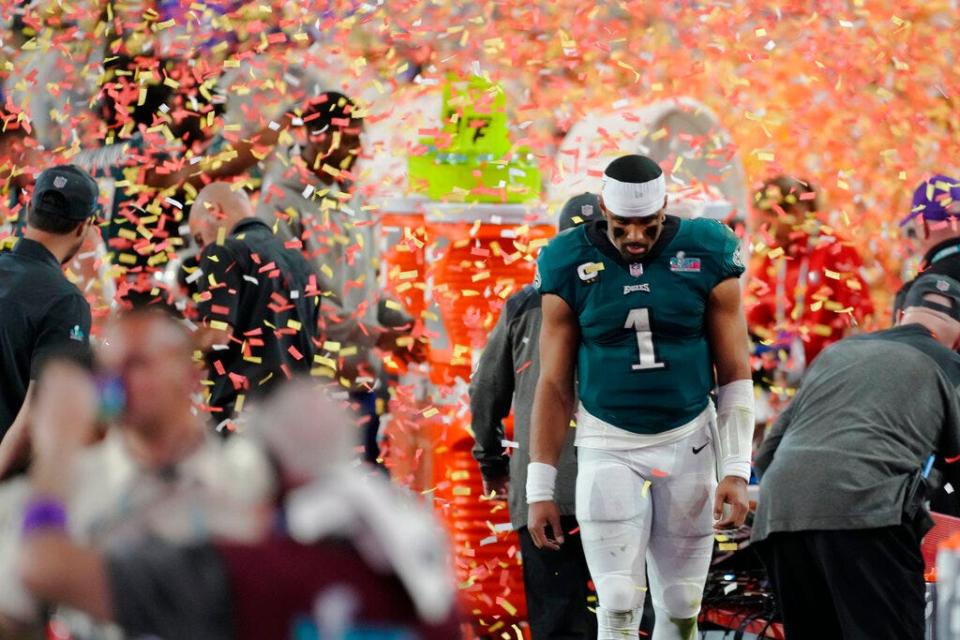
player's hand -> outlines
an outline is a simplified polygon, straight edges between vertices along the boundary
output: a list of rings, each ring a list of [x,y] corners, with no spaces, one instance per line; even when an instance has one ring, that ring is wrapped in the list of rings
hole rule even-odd
[[[483,492],[485,497],[490,500],[501,501],[507,500],[510,480],[508,475],[500,478],[491,479],[483,478]]]
[[[714,528],[719,530],[724,529],[738,528],[744,524],[749,510],[749,503],[747,491],[747,482],[741,478],[733,476],[728,476],[722,479],[717,489],[714,508]],[[723,514],[725,505],[730,505],[729,514],[725,518]]]
[[[553,550],[559,550],[560,546],[564,541],[560,520],[559,510],[554,500],[530,503],[528,507],[528,529],[536,547],[541,549],[546,548]]]

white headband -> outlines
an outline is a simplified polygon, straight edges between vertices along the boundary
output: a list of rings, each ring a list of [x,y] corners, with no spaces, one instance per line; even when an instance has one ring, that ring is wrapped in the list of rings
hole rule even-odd
[[[619,181],[607,175],[603,176],[602,181],[601,194],[605,208],[614,215],[629,218],[650,216],[656,213],[663,207],[666,194],[665,176],[662,174],[656,178],[647,182],[639,183],[629,183]]]

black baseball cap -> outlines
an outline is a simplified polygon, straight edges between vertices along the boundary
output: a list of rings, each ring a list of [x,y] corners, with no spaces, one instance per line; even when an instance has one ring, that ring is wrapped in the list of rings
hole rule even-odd
[[[99,190],[97,183],[86,171],[75,165],[56,165],[41,172],[36,180],[31,202],[33,209],[73,221],[82,222],[95,214],[98,202]]]
[[[570,198],[563,206],[559,214],[557,223],[559,231],[563,231],[600,217],[599,202],[599,197],[595,194],[587,192]]]
[[[904,309],[911,307],[923,307],[943,313],[955,320],[960,322],[960,282],[948,276],[933,273],[919,276],[908,289],[904,304]],[[944,298],[948,301],[948,305],[927,298],[930,294],[935,294]]]

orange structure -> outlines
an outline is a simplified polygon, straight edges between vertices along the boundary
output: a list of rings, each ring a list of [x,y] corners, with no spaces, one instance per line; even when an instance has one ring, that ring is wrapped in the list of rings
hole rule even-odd
[[[422,202],[418,210],[403,217],[385,211],[381,222],[389,237],[402,239],[384,247],[385,288],[415,310],[420,300],[415,291],[424,291],[423,304],[418,315],[426,319],[435,336],[421,397],[415,397],[410,385],[398,387],[391,410],[388,463],[394,478],[430,495],[452,537],[464,610],[472,615],[474,633],[482,637],[516,636],[527,618],[518,540],[510,525],[506,504],[483,498],[481,475],[471,453],[473,445],[466,389],[476,353],[482,350],[507,297],[533,280],[537,251],[556,231],[540,219],[538,209],[523,205],[463,205]]]

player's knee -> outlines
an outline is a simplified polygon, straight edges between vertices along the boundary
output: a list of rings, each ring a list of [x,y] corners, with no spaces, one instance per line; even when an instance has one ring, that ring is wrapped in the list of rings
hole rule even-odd
[[[666,587],[658,599],[657,608],[662,609],[670,619],[684,620],[696,617],[700,611],[702,595],[702,589],[699,585],[691,583],[676,583]]]
[[[642,606],[645,589],[643,585],[636,583],[630,576],[620,575],[609,575],[595,578],[594,581],[600,606],[612,611],[624,612],[633,610]]]

